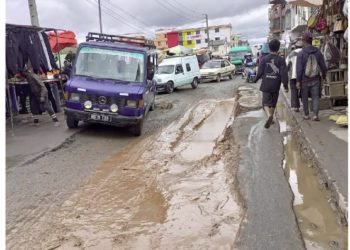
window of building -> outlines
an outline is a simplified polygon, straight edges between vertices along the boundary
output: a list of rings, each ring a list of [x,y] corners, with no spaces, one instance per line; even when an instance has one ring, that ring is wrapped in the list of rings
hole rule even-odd
[[[208,43],[208,39],[206,37],[205,42],[206,43]]]
[[[187,32],[187,35],[191,35],[191,32]]]
[[[196,33],[198,36],[200,34],[200,30],[197,30]]]
[[[192,40],[188,40],[187,43],[188,45],[192,45]]]
[[[219,28],[215,28],[215,33],[218,33],[219,32]]]
[[[216,42],[217,41],[220,40],[220,37],[215,37]]]
[[[206,28],[205,31],[206,35],[208,32],[208,30]]]
[[[201,42],[201,40],[199,38],[197,41],[196,39],[196,44],[200,44]]]
[[[191,68],[189,63],[186,63],[186,68],[187,72],[191,71]]]

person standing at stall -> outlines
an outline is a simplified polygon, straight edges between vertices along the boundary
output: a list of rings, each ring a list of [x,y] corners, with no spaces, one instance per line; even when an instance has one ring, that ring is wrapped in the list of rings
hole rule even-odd
[[[55,124],[55,126],[59,126],[59,122],[55,113],[49,101],[48,95],[48,91],[45,85],[37,74],[33,73],[26,69],[22,71],[21,70],[21,75],[23,75],[29,84],[31,97],[31,111],[33,116],[34,122],[34,124],[39,124],[39,120],[37,116],[39,115],[40,108],[43,107],[45,111],[47,111],[50,116],[51,116],[52,120]]]
[[[298,53],[302,50],[302,41],[298,40],[292,47],[292,51],[289,54],[286,60],[286,62],[288,69],[290,82],[291,98],[291,107],[293,111],[298,112],[300,111],[300,103],[299,94],[300,90],[296,88],[298,87],[296,85],[297,79],[296,81],[297,76],[296,67],[297,57]]]
[[[327,70],[323,56],[319,49],[313,46],[312,45],[312,34],[309,32],[305,32],[303,35],[303,47],[302,51],[298,53],[297,58],[297,88],[301,88],[302,99],[304,114],[304,119],[306,120],[310,119],[309,116],[309,109],[308,98],[310,94],[312,101],[313,120],[318,121],[320,120],[318,115],[319,111],[321,87],[321,74],[323,79],[325,79]]]

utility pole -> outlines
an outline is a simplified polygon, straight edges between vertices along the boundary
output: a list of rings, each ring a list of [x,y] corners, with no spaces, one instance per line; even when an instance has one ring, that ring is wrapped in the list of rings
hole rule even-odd
[[[99,18],[100,32],[102,35],[102,20],[101,11],[101,7],[100,0],[98,0],[99,14]]]
[[[209,34],[208,19],[208,15],[206,14],[202,14],[205,16],[206,20],[206,27],[207,35],[208,47],[210,50],[210,45]]]
[[[30,13],[31,21],[31,25],[36,26],[40,27],[39,26],[38,14],[37,11],[36,4],[35,0],[28,0],[29,9]]]

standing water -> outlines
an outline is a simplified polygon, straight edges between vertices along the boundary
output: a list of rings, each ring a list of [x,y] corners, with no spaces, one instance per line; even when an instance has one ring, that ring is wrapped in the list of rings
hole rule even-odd
[[[278,107],[278,112],[280,124],[280,132],[284,134],[285,159],[283,163],[284,172],[294,195],[293,209],[296,216],[301,233],[305,243],[306,249],[310,250],[327,249],[347,249],[347,228],[338,223],[336,215],[328,201],[330,195],[329,191],[322,188],[319,183],[316,171],[312,166],[311,162],[301,158],[301,153],[298,147],[296,136],[289,133],[291,130],[289,126],[290,122],[285,108],[281,103]]]

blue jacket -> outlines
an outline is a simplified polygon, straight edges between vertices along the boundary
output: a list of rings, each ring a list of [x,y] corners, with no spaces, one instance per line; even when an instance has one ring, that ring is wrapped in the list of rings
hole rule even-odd
[[[319,49],[311,45],[307,45],[309,46],[303,48],[301,52],[298,53],[297,58],[297,81],[301,83],[304,82],[313,81],[311,80],[319,79],[319,75],[314,78],[309,78],[305,76],[306,64],[307,64],[308,56],[311,54],[315,54],[316,59],[320,68],[321,74],[323,78],[325,78],[327,69],[325,63],[324,58],[322,54]]]

